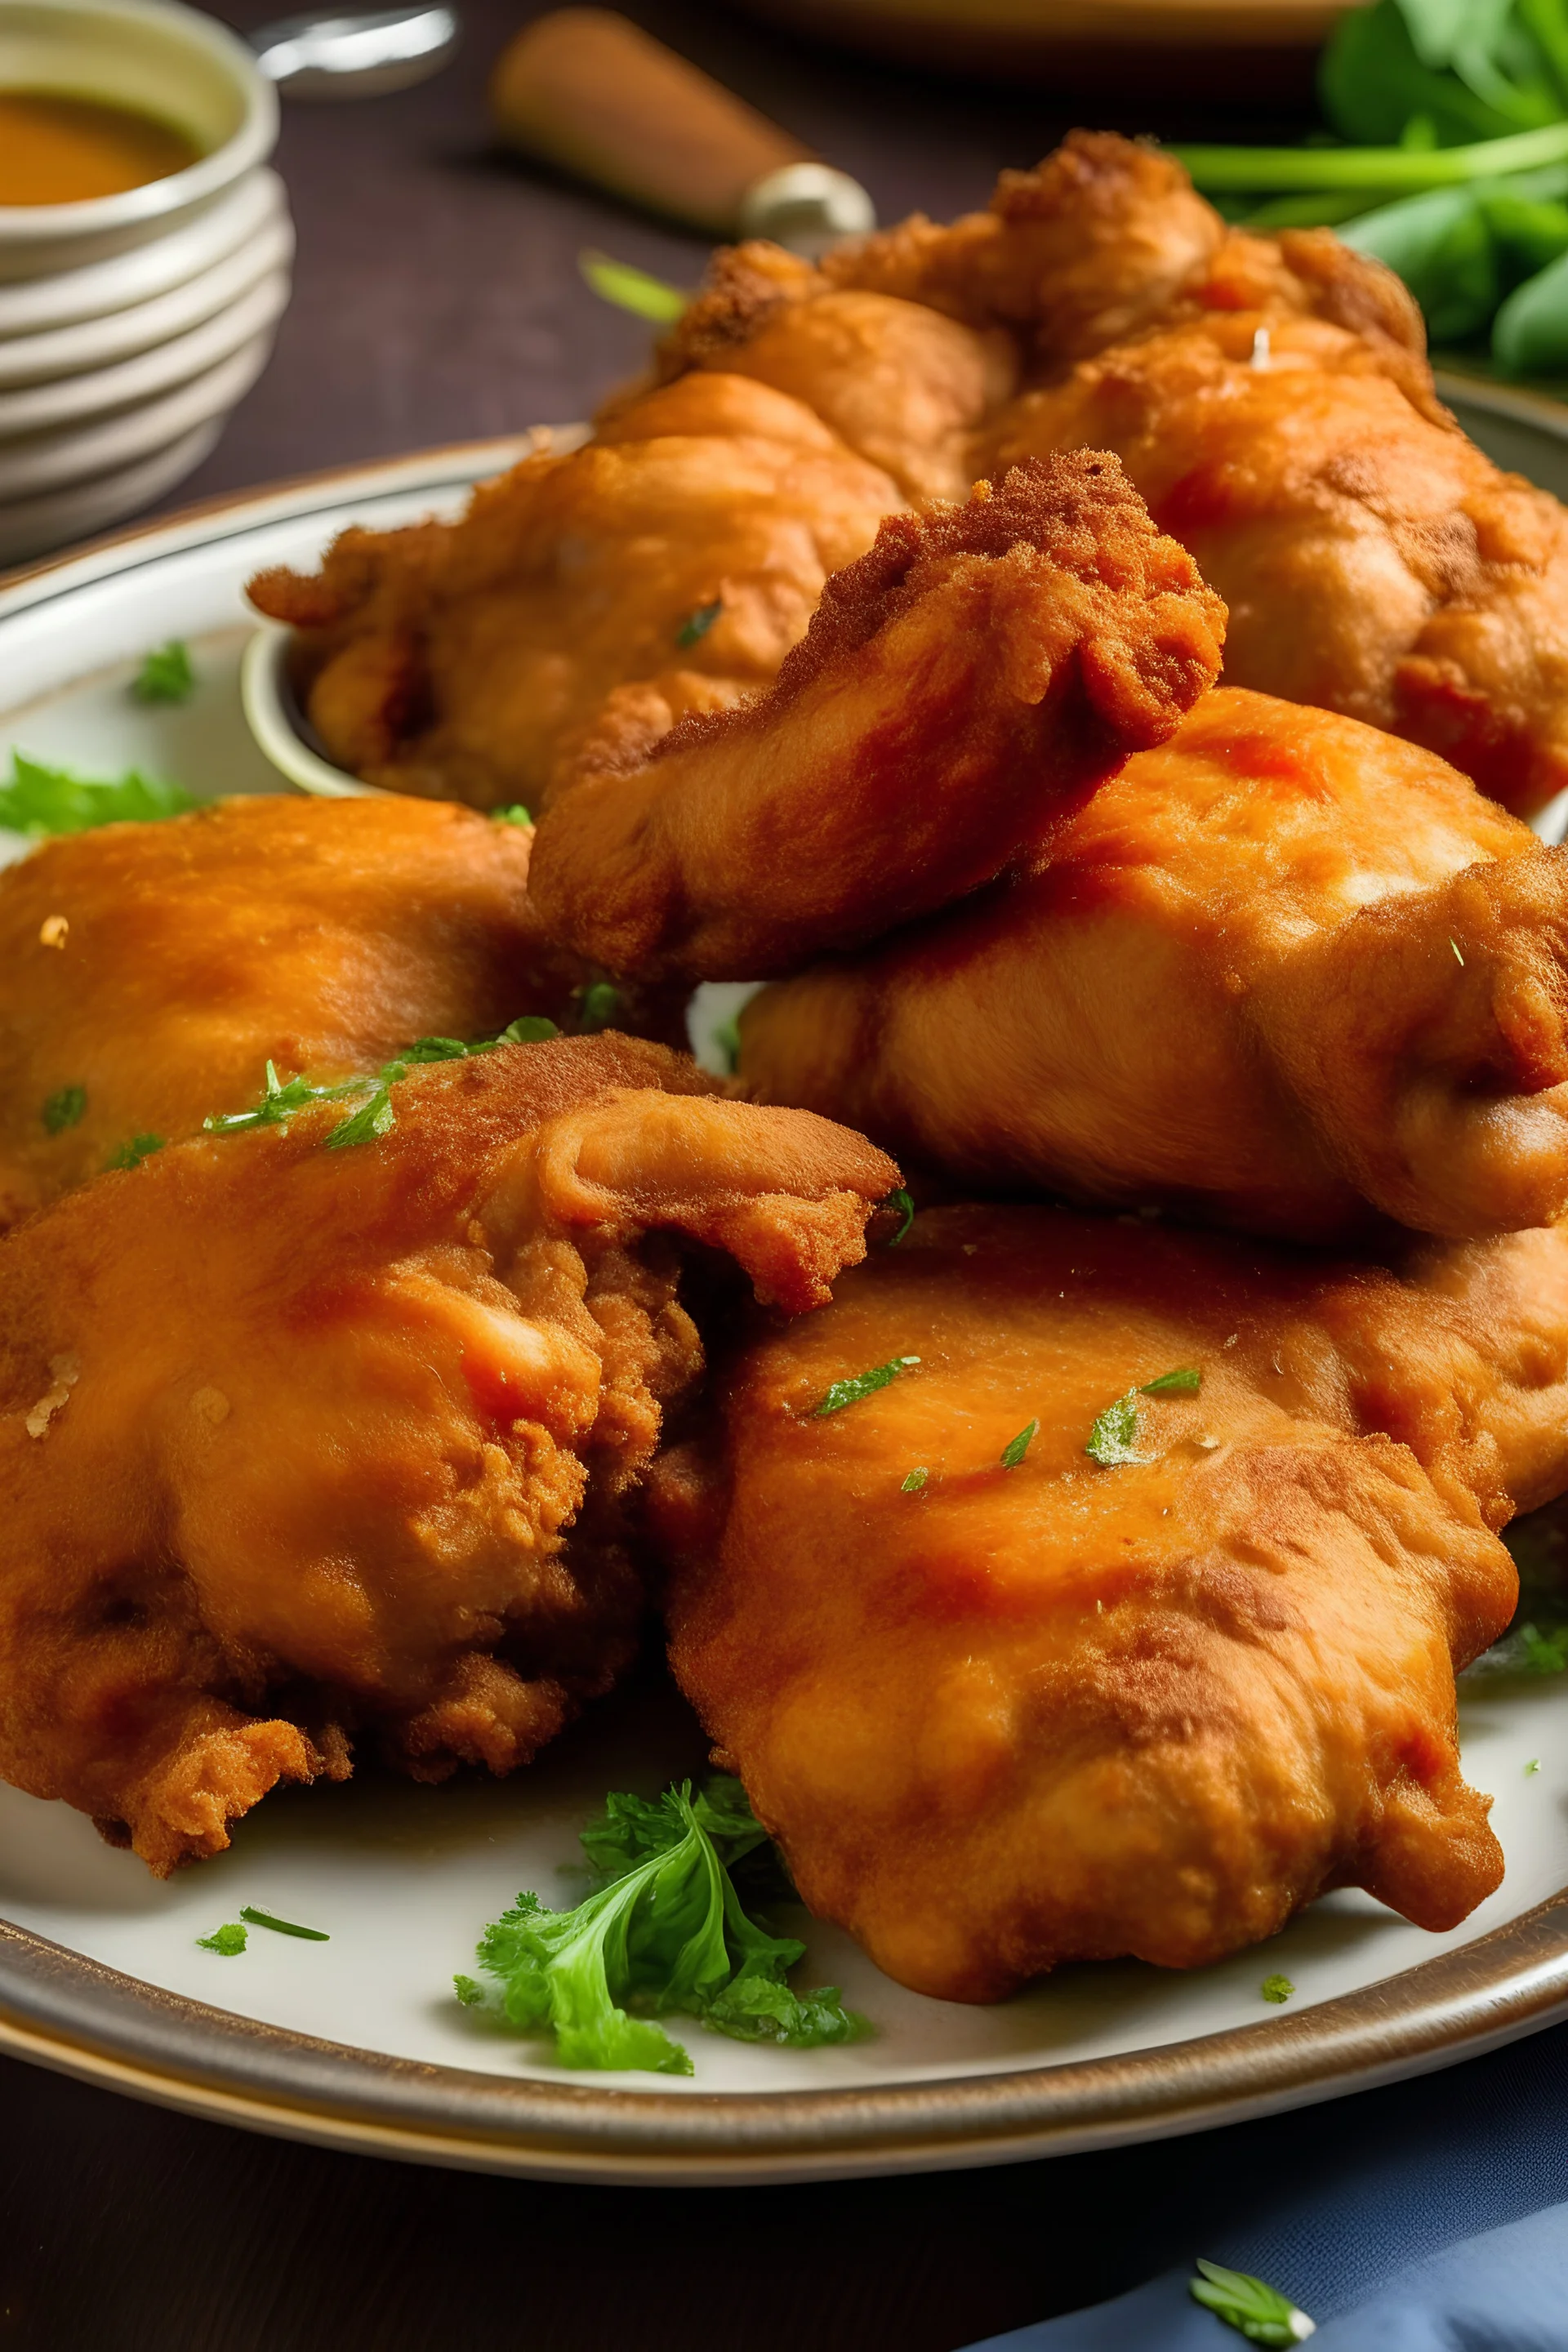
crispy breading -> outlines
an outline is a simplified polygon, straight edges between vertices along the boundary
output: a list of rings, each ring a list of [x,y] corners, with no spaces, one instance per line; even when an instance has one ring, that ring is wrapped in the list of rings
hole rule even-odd
[[[528,1760],[631,1656],[645,1601],[628,1513],[670,1402],[688,1392],[703,1361],[679,1280],[692,1244],[733,1257],[762,1296],[791,1312],[819,1304],[898,1171],[861,1139],[803,1113],[764,1111],[721,1098],[691,1065],[654,1045],[609,1035],[515,1047],[415,1072],[395,1087],[395,1126],[374,1141],[326,1149],[341,1103],[264,1130],[190,1140],[72,1192],[0,1241],[0,1772],[21,1788],[81,1807],[160,1873],[226,1846],[231,1824],[278,1780],[344,1777],[359,1740],[422,1780],[475,1762],[500,1773]]]
[[[1038,838],[1134,747],[1162,740],[1217,672],[1224,611],[1175,542],[1155,534],[1114,461],[1080,457],[1015,471],[994,494],[985,485],[964,505],[884,522],[871,552],[831,579],[806,637],[765,698],[739,712],[686,721],[564,771],[538,836],[531,886],[541,918],[552,933],[616,971],[651,977],[756,976],[878,934],[991,878],[1022,845]]]
[[[205,1118],[239,1110],[260,1096],[268,1057],[284,1079],[304,1072],[319,1082],[374,1069],[422,1035],[480,1038],[531,1013],[568,1024],[589,969],[545,940],[526,897],[531,829],[403,799],[325,801],[282,794],[236,799],[160,823],[117,824],[47,842],[0,877],[0,1222],[7,1223],[93,1174],[139,1134],[170,1141],[199,1131]],[[628,998],[620,1023],[674,1037],[679,1006]],[[44,945],[44,925],[59,917],[68,924],[63,948]]]
[[[335,761],[386,788],[494,806],[520,801],[538,813],[559,764],[614,719],[617,693],[666,715],[726,709],[765,687],[805,629],[827,576],[867,549],[882,517],[904,504],[890,477],[853,455],[803,403],[741,375],[703,373],[665,386],[622,408],[583,450],[534,456],[477,490],[461,518],[384,533],[352,528],[332,542],[316,576],[274,569],[250,583],[258,609],[297,628],[297,676],[310,719]]]
[[[667,1604],[676,1675],[774,1836],[808,1905],[844,1926],[900,1981],[942,1998],[990,2001],[1059,1961],[1134,1955],[1163,1966],[1198,1967],[1267,1936],[1325,1888],[1358,1885],[1426,1927],[1450,1928],[1500,1883],[1503,1857],[1458,1758],[1454,1673],[1503,1631],[1518,1588],[1495,1526],[1568,1484],[1568,1239],[1541,1233],[1465,1250],[1418,1251],[1394,1272],[1046,1209],[957,1207],[921,1212],[906,1239],[843,1278],[826,1312],[783,1334],[760,1328],[721,1372],[722,1427],[660,1457],[649,1513],[673,1563]],[[826,1417],[814,1411],[833,1381],[900,1355],[919,1360],[881,1391]],[[1085,1452],[1099,1416],[1130,1391],[1137,1426],[1120,1463]],[[1201,1375],[1198,1392],[1136,1393],[1181,1370]]]
[[[1186,1215],[1317,1242],[1364,1238],[1376,1215],[1454,1238],[1547,1223],[1568,1209],[1568,862],[1433,755],[1347,719],[1222,687],[1200,700],[1166,743],[1134,756],[992,888],[851,960],[829,962],[765,990],[741,1016],[741,1076],[758,1093],[840,1116],[968,1187],[1044,1189],[1129,1208],[1160,1202]]]

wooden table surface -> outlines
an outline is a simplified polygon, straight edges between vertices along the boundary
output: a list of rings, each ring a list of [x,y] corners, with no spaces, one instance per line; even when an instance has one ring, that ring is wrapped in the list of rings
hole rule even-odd
[[[939,2352],[1112,2293],[1220,2243],[1263,2183],[1299,2168],[1310,2143],[1329,2163],[1339,2130],[1415,2129],[1433,2084],[1375,2095],[1308,2122],[1287,2118],[1194,2142],[988,2172],[777,2190],[613,2190],[528,2184],[346,2158],[195,2123],[12,2063],[0,2063],[0,2348],[20,2352]],[[174,504],[280,476],[579,416],[640,361],[646,331],[587,293],[575,257],[592,245],[689,284],[705,257],[700,243],[496,154],[486,138],[479,94],[489,60],[528,10],[463,0],[468,38],[458,63],[425,89],[355,106],[289,108],[279,157],[300,234],[294,296],[269,369]],[[635,5],[628,10],[866,182],[885,220],[919,206],[940,215],[984,202],[998,167],[1035,161],[1075,118],[1176,135],[1259,134],[1276,126],[1131,100],[1089,104],[896,75],[763,32],[716,8]],[[223,10],[242,26],[282,12],[264,0]]]

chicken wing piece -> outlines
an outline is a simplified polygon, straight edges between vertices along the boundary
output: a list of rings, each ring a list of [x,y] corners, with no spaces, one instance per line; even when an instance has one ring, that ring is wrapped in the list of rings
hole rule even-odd
[[[590,445],[566,455],[537,454],[476,491],[463,517],[384,533],[352,528],[334,541],[315,577],[272,570],[250,583],[258,608],[298,630],[297,677],[310,722],[335,761],[379,786],[489,807],[542,803],[559,760],[577,751],[626,700],[637,724],[728,707],[764,688],[805,627],[827,575],[866,551],[881,519],[905,502],[889,476],[853,455],[802,402],[737,375],[700,373],[625,406]]]
[[[1304,1241],[1365,1240],[1375,1215],[1453,1239],[1549,1223],[1568,1207],[1568,862],[1431,754],[1342,718],[1226,688],[1204,697],[1164,746],[1136,754],[1006,877],[969,901],[857,957],[826,963],[767,989],[742,1013],[740,1076],[752,1091],[841,1117],[967,1187],[1044,1190],[1129,1208],[1162,1203],[1185,1214]]]
[[[784,1333],[761,1328],[721,1375],[721,1427],[660,1457],[649,1492],[650,1521],[673,1561],[667,1605],[675,1672],[816,1911],[846,1926],[889,1974],[931,1996],[992,2001],[1058,1962],[1132,1955],[1163,1966],[1197,1967],[1268,1936],[1324,1889],[1357,1885],[1426,1928],[1452,1927],[1500,1882],[1502,1854],[1458,1763],[1454,1674],[1506,1627],[1518,1583],[1495,1525],[1568,1482],[1568,1240],[1547,1233],[1419,1257],[1400,1272],[1352,1266],[1042,1208],[948,1207],[921,1213],[906,1239],[843,1279],[827,1311]],[[833,1382],[900,1360],[902,1375],[838,1410],[823,1410]]]
[[[565,775],[540,828],[531,882],[545,927],[612,970],[641,978],[756,976],[903,923],[988,879],[1139,746],[1163,740],[1217,673],[1225,613],[1180,549],[1154,532],[1114,461],[1082,457],[1014,472],[996,494],[984,485],[965,506],[885,522],[869,554],[832,578],[806,637],[760,703],[596,752]]]
[[[341,1105],[256,1132],[190,1141],[72,1193],[0,1243],[0,1772],[33,1794],[68,1800],[160,1874],[226,1846],[231,1824],[279,1780],[346,1777],[356,1738],[420,1780],[473,1762],[501,1774],[528,1760],[630,1657],[643,1605],[627,1508],[658,1441],[662,1412],[700,1372],[701,1345],[679,1293],[692,1246],[727,1253],[786,1312],[819,1304],[898,1171],[864,1142],[817,1119],[721,1100],[692,1066],[657,1046],[606,1035],[521,1046],[415,1073],[395,1088],[395,1123],[374,1140],[331,1148]]]
[[[525,896],[531,831],[460,810],[398,799],[324,801],[284,795],[236,799],[160,823],[119,824],[47,842],[0,878],[0,1223],[7,1223],[102,1168],[139,1138],[169,1141],[198,1131],[206,1116],[237,1111],[260,1094],[269,1057],[283,1078],[305,1072],[324,1081],[374,1068],[421,1036],[484,1038],[527,1013],[574,1026],[588,968],[545,940]],[[676,1002],[626,994],[619,1024],[679,1034]]]

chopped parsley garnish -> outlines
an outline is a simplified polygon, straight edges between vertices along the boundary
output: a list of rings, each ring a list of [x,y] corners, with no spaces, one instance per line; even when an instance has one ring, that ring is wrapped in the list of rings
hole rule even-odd
[[[899,1187],[879,1203],[879,1207],[898,1213],[901,1221],[897,1231],[890,1238],[888,1246],[896,1246],[905,1238],[914,1221],[915,1208],[908,1188]]]
[[[241,1917],[251,1924],[284,1935],[305,1940],[321,1941],[331,1940],[328,1933],[284,1920],[253,1906],[246,1906],[241,1908]]]
[[[1096,1418],[1084,1451],[1103,1467],[1142,1464],[1149,1458],[1134,1450],[1139,1430],[1137,1391],[1130,1391],[1109,1406]]]
[[[1034,1439],[1038,1434],[1039,1422],[1037,1416],[1006,1444],[1000,1456],[1001,1467],[1010,1470],[1021,1465]]]
[[[1268,2002],[1282,2005],[1292,1997],[1296,1990],[1292,1981],[1282,1973],[1273,1973],[1265,1979],[1260,1987],[1261,1997]]]
[[[721,598],[696,609],[682,622],[676,634],[675,642],[678,647],[688,648],[695,645],[707,635],[721,613],[723,606]]]
[[[1152,1396],[1166,1394],[1197,1394],[1202,1387],[1202,1371],[1197,1368],[1183,1367],[1172,1370],[1142,1385],[1140,1393]]]
[[[1196,2266],[1201,2275],[1189,2282],[1189,2294],[1247,2340],[1268,2347],[1291,2347],[1315,2333],[1315,2323],[1277,2291],[1259,2279],[1199,2258]]]
[[[522,2032],[553,2032],[557,2057],[565,2066],[692,2074],[691,2057],[654,2019],[676,2010],[730,2037],[805,2048],[853,2040],[866,2031],[865,2021],[844,2009],[836,1988],[795,1993],[785,1978],[805,1953],[798,1940],[771,1937],[743,1908],[731,1874],[733,1864],[768,1843],[737,1781],[719,1778],[694,1800],[689,1781],[652,1801],[619,1792],[606,1799],[604,1815],[581,1833],[600,1885],[568,1912],[552,1912],[529,1892],[485,1932],[477,1951],[479,1969],[500,1990],[491,1995],[470,1976],[453,1979],[457,1997],[466,2006],[490,2006]]]
[[[738,1020],[732,1017],[715,1025],[710,1034],[710,1045],[715,1054],[721,1059],[728,1074],[733,1075],[738,1067],[741,1047]]]
[[[56,1135],[79,1124],[85,1112],[88,1098],[85,1087],[79,1085],[71,1085],[59,1089],[45,1100],[41,1113],[43,1126],[48,1134]]]
[[[591,247],[581,251],[578,257],[580,273],[592,290],[606,302],[656,324],[670,324],[681,316],[692,298],[679,289],[629,264],[620,262]]]
[[[131,771],[115,781],[83,779],[64,769],[50,767],[13,750],[10,782],[0,786],[0,827],[37,838],[89,829],[110,822],[159,820],[195,807],[194,799],[178,787]]]
[[[144,703],[183,703],[190,698],[197,682],[187,647],[183,641],[174,640],[147,655],[131,689],[135,698]]]
[[[237,1956],[247,1948],[247,1932],[245,1927],[237,1923],[229,1923],[221,1926],[210,1936],[196,1939],[199,1948],[209,1949],[226,1957]]]
[[[900,1493],[918,1493],[923,1490],[928,1482],[929,1473],[925,1467],[921,1466],[911,1469],[900,1483]]]
[[[620,1013],[622,999],[620,990],[612,982],[602,981],[587,984],[577,992],[579,1030],[585,1034],[601,1030],[610,1024]]]
[[[862,1400],[887,1386],[907,1369],[919,1364],[921,1360],[916,1356],[903,1356],[863,1372],[835,1381],[812,1410],[812,1417],[822,1417],[835,1413]]]
[[[503,824],[527,826],[532,824],[531,813],[527,807],[520,803],[502,807],[499,807],[490,811],[491,820]]]
[[[105,1160],[105,1171],[128,1171],[137,1169],[144,1159],[164,1148],[165,1139],[152,1133],[138,1134],[116,1149]]]
[[[1539,1774],[1542,1769],[1541,1759],[1532,1759],[1526,1762],[1524,1769],[1524,1777],[1532,1777]]]
[[[375,1073],[325,1086],[314,1086],[301,1076],[282,1082],[271,1059],[267,1061],[261,1098],[247,1110],[205,1118],[204,1131],[226,1135],[272,1125],[286,1126],[290,1118],[318,1103],[341,1101],[365,1095],[369,1098],[328,1134],[326,1147],[337,1150],[360,1144],[387,1133],[396,1122],[389,1088],[416,1066],[477,1056],[508,1045],[543,1042],[559,1034],[557,1024],[545,1016],[520,1016],[494,1038],[474,1041],[440,1037],[421,1037]]]
[[[1541,1675],[1561,1674],[1568,1665],[1568,1626],[1563,1626],[1549,1633],[1543,1633],[1531,1622],[1517,1628],[1517,1638],[1521,1654],[1520,1662],[1524,1671]]]

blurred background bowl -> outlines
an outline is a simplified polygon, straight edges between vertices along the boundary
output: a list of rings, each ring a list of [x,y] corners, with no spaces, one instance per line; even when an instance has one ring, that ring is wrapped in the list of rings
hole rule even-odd
[[[278,133],[277,97],[244,44],[216,20],[173,0],[0,0],[0,89],[41,89],[141,110],[184,132],[199,151],[190,166],[117,194],[70,204],[0,206],[0,565],[23,562],[117,521],[173,488],[208,455],[226,415],[264,367],[289,291],[294,237],[281,184],[265,163]]]

